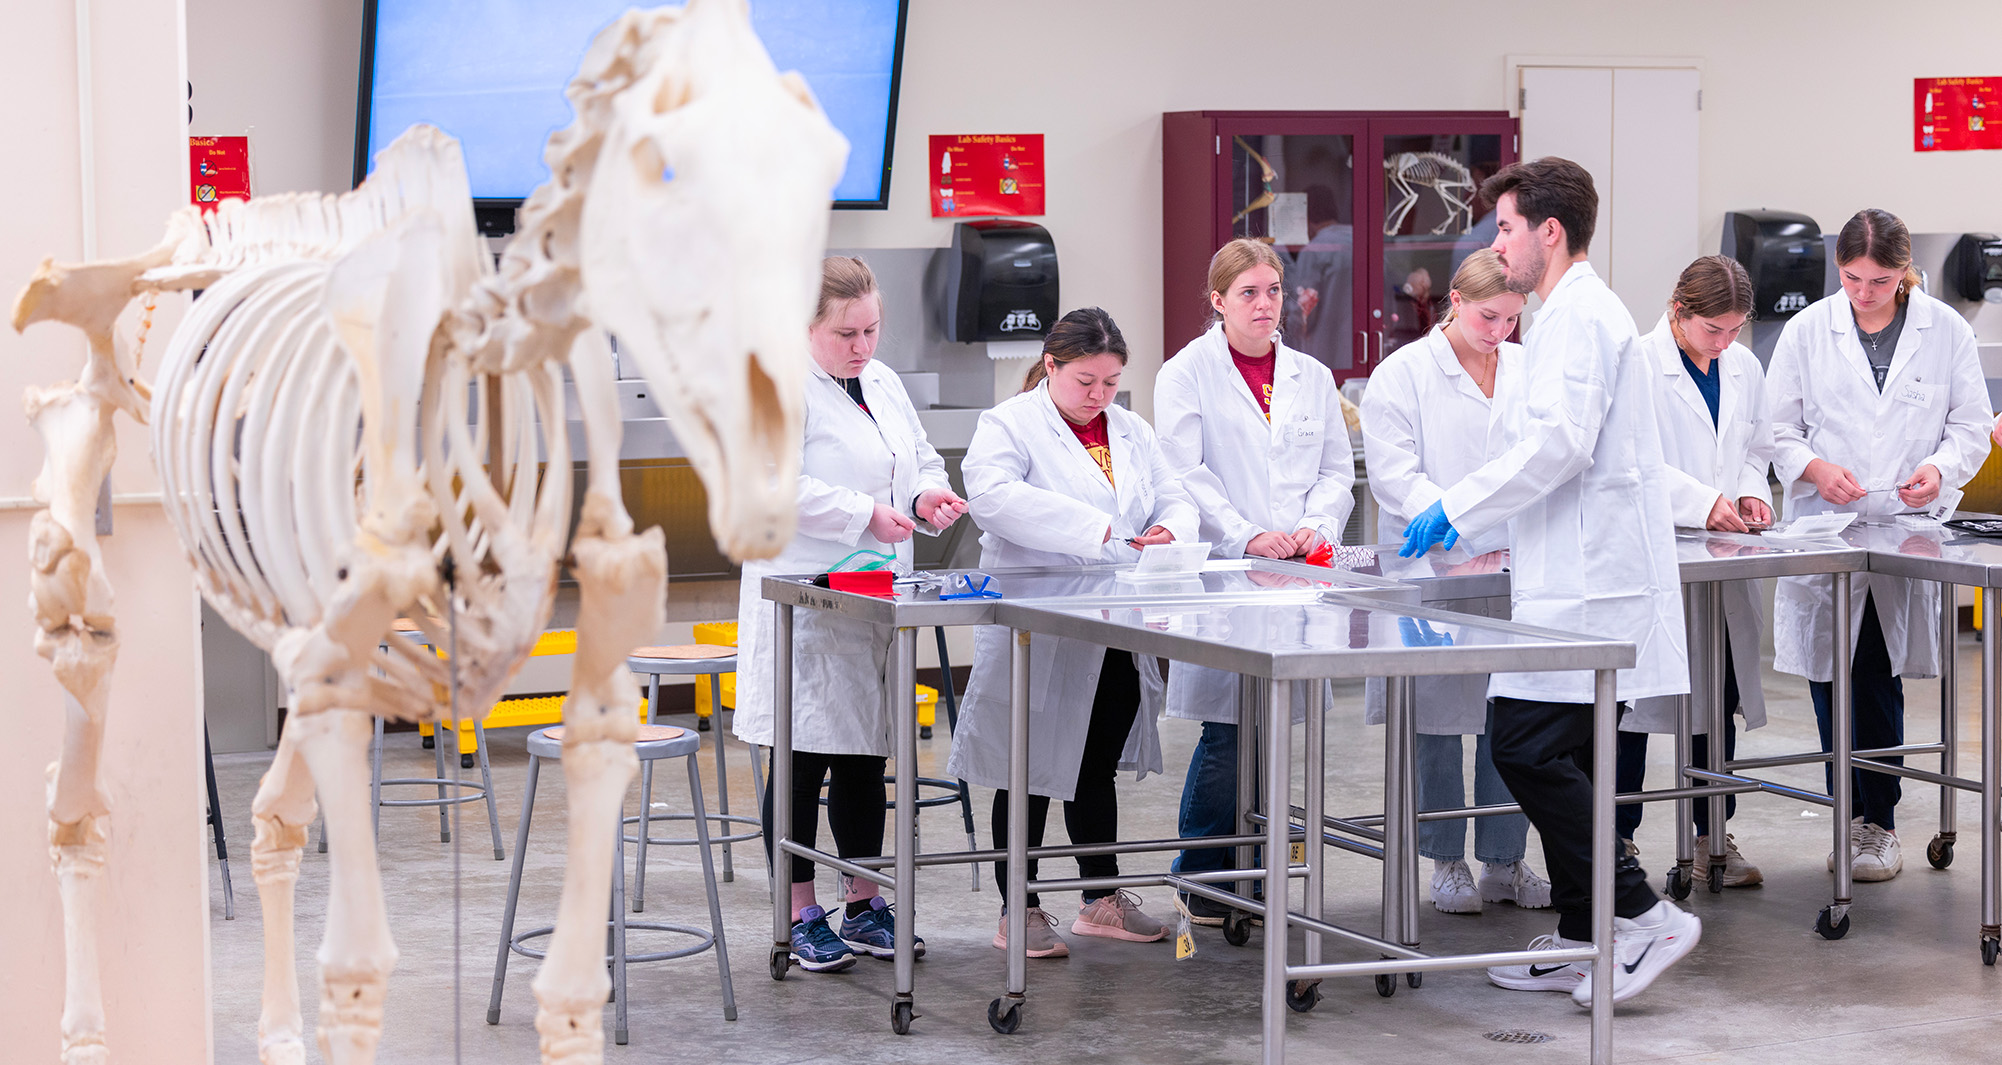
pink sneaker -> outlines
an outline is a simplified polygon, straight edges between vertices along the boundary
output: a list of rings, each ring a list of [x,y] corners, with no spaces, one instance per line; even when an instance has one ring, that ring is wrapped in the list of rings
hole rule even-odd
[[[1146,914],[1139,908],[1140,900],[1130,892],[1121,890],[1084,905],[1070,929],[1074,934],[1109,938],[1137,942],[1154,942],[1164,938],[1169,930],[1163,923]]]
[[[1068,946],[1055,932],[1056,919],[1039,907],[1029,907],[1025,914],[1026,933],[1025,938],[1027,958],[1038,958],[1064,957],[1069,954]],[[994,948],[1006,950],[1008,945],[1007,932],[1007,916],[1005,912],[1001,915],[999,929],[991,942]]]

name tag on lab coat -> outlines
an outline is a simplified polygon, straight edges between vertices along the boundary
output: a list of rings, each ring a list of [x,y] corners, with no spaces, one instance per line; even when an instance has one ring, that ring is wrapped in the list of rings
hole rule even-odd
[[[1937,385],[1918,382],[1907,382],[1896,387],[1895,397],[1898,401],[1922,408],[1930,407],[1937,392]]]
[[[1288,424],[1285,431],[1285,436],[1288,443],[1297,444],[1321,443],[1325,430],[1325,420],[1316,419],[1295,421]]]

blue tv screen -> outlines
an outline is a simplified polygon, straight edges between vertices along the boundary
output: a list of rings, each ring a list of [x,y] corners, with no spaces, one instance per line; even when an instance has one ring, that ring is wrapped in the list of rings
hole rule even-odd
[[[364,26],[355,170],[357,184],[372,165],[371,156],[413,123],[430,122],[461,141],[474,198],[497,206],[524,199],[549,176],[541,155],[547,137],[574,117],[563,92],[596,34],[634,4],[629,0],[368,0]],[[881,208],[887,205],[906,0],[751,0],[751,23],[780,71],[797,70],[851,147],[846,169],[832,195],[835,207]]]

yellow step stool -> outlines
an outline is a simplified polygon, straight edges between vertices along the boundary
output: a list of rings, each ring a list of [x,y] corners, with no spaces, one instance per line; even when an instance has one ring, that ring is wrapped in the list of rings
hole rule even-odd
[[[692,630],[696,643],[733,647],[738,646],[738,624],[734,622],[697,623]],[[921,684],[916,686],[918,724],[929,729],[935,722],[938,693],[936,689]],[[696,676],[695,682],[694,704],[699,715],[708,717],[712,703],[708,676]],[[735,709],[736,673],[720,674],[721,705]]]

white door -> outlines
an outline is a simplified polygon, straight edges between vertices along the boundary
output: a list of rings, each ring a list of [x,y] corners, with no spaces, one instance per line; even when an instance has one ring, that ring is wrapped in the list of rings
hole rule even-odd
[[[1573,159],[1593,174],[1601,200],[1590,257],[1592,265],[1626,304],[1643,331],[1660,315],[1680,271],[1698,255],[1697,168],[1700,72],[1692,68],[1644,67],[1520,67],[1522,159],[1553,155]]]

